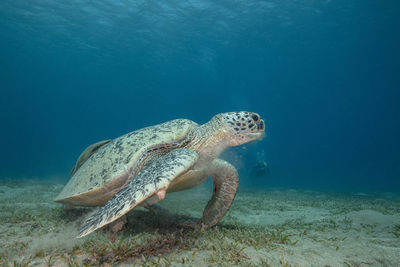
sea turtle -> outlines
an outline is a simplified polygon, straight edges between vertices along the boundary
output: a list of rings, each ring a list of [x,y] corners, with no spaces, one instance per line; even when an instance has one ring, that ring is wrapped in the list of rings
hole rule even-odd
[[[235,146],[259,139],[263,136],[265,129],[265,124],[258,114],[244,111],[217,114],[208,122],[202,125],[186,119],[177,119],[131,132],[113,140],[102,141],[88,147],[81,155],[71,173],[71,178],[57,197],[55,201],[78,206],[103,206],[93,212],[84,222],[78,237],[82,237],[116,220],[138,205],[150,208],[154,204],[165,197],[166,193],[174,192],[192,188],[201,184],[211,175],[214,182],[213,196],[206,206],[202,218],[197,222],[205,227],[213,226],[219,222],[228,210],[235,196],[238,184],[238,173],[232,165],[218,157],[223,150],[231,146]]]

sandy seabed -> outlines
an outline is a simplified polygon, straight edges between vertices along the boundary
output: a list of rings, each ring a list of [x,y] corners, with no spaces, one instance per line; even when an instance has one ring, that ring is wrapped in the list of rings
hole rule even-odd
[[[400,266],[400,196],[388,194],[373,195],[361,194],[337,194],[314,191],[284,190],[240,190],[229,212],[217,226],[209,229],[183,229],[176,225],[178,221],[190,218],[199,218],[205,205],[211,196],[211,189],[204,186],[195,189],[168,195],[160,204],[172,213],[156,214],[138,207],[129,213],[127,226],[111,240],[107,227],[77,240],[80,223],[92,209],[88,208],[67,209],[61,205],[52,201],[64,185],[38,180],[0,180],[0,265],[5,266],[230,266],[234,265],[241,266]]]

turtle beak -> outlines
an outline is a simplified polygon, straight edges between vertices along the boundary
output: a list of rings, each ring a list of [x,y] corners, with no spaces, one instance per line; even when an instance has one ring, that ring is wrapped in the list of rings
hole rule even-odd
[[[257,126],[256,132],[254,133],[257,137],[254,139],[263,139],[261,138],[265,137],[265,123],[264,121],[260,119],[256,124]]]
[[[265,124],[263,120],[260,120],[257,124],[257,129],[260,131],[265,131]]]

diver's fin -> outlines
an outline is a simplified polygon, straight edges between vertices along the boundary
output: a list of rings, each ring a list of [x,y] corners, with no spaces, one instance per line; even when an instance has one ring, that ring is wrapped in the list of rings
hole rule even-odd
[[[155,195],[162,199],[165,195],[166,190],[172,180],[189,170],[196,162],[198,158],[198,154],[192,150],[181,148],[173,151],[151,162],[138,173],[131,181],[103,206],[90,215],[81,228],[78,237],[82,237],[87,235],[103,226],[108,224],[119,218],[148,198]]]

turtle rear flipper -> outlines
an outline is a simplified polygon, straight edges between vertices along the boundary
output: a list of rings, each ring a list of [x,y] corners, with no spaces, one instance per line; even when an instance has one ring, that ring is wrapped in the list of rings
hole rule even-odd
[[[89,216],[82,226],[78,237],[82,237],[108,224],[121,217],[148,198],[156,194],[161,198],[167,188],[172,180],[189,170],[196,162],[198,158],[198,154],[192,150],[181,148],[173,151],[151,162],[144,168],[121,190],[102,207]]]

